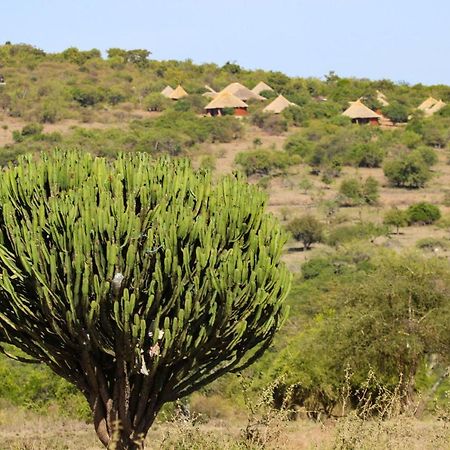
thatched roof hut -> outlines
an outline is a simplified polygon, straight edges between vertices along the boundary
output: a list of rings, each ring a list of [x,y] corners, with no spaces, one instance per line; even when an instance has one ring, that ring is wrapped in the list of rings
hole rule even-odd
[[[427,110],[433,107],[438,101],[438,100],[430,96],[420,104],[417,108],[418,109],[425,112]]]
[[[224,108],[234,108],[234,114],[239,116],[246,115],[248,106],[246,103],[231,93],[230,92],[222,91],[207,105],[206,104],[205,109],[209,115],[215,116],[218,115],[222,115]]]
[[[376,97],[378,101],[383,107],[385,106],[389,106],[389,103],[385,94],[378,90],[376,92]]]
[[[202,96],[213,99],[214,98],[219,94],[212,88],[208,85],[205,85],[205,87],[207,90],[207,92],[203,93]]]
[[[169,85],[168,85],[161,91],[161,95],[165,96],[165,97],[169,98],[172,93],[173,93],[174,89]]]
[[[258,94],[256,94],[249,89],[243,85],[237,82],[232,83],[223,89],[221,92],[228,92],[232,94],[240,99],[244,101],[252,100],[258,100],[262,101],[266,99]]]
[[[420,104],[417,109],[418,109],[424,112],[425,116],[431,116],[437,112],[441,109],[447,104],[441,100],[438,100],[432,97],[428,97],[425,101]]]
[[[260,81],[252,90],[252,92],[258,95],[265,91],[273,91],[273,90],[269,85],[262,81]]]
[[[373,111],[365,105],[364,105],[359,98],[356,102],[350,102],[350,106],[341,114],[350,118],[351,118],[352,122],[361,124],[365,123],[378,124],[381,117],[381,115]]]
[[[181,85],[178,85],[176,89],[169,95],[169,98],[173,100],[178,100],[187,96],[188,96],[188,94]]]
[[[435,103],[432,107],[427,110],[428,115],[432,115],[439,111],[446,106],[446,103],[440,99],[439,101]]]
[[[267,112],[277,114],[281,113],[282,111],[291,106],[297,106],[296,104],[291,102],[284,97],[283,95],[279,95],[279,96],[263,109],[263,112]]]

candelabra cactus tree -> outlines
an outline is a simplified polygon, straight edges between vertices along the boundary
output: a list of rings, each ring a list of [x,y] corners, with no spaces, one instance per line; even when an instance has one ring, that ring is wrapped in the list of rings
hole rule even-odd
[[[291,278],[279,259],[285,237],[275,219],[264,212],[265,195],[233,176],[213,183],[207,173],[194,171],[187,161],[166,159],[154,161],[145,154],[123,155],[112,161],[82,153],[58,151],[35,159],[27,156],[0,172],[0,341],[17,346],[34,361],[45,363],[56,373],[77,386],[86,397],[92,410],[96,432],[104,447],[123,449],[143,449],[143,441],[162,405],[195,391],[228,371],[236,371],[252,363],[269,345],[283,318],[282,303]]]

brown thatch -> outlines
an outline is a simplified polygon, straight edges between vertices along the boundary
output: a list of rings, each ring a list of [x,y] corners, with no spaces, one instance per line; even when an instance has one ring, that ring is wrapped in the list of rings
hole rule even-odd
[[[430,96],[420,104],[417,108],[418,109],[425,112],[425,111],[430,109],[431,108],[437,103],[438,103],[438,100]]]
[[[260,81],[252,90],[252,92],[258,95],[262,93],[260,92],[267,91],[273,91],[273,89],[263,81]]]
[[[425,113],[429,115],[432,115],[439,111],[444,107],[446,106],[446,103],[444,102],[440,99],[439,101],[435,103],[432,107],[428,109]]]
[[[232,94],[242,100],[245,101],[252,99],[261,101],[266,100],[265,98],[257,94],[256,94],[246,87],[239,83],[235,82],[236,83],[232,83],[222,90],[221,92],[228,92]]]
[[[201,95],[207,98],[211,98],[211,99],[215,98],[218,94],[215,90],[208,85],[205,85],[205,87],[207,90],[208,91],[204,93]]]
[[[291,102],[284,97],[283,95],[279,95],[279,96],[263,109],[263,112],[268,112],[278,114],[282,112],[285,109],[291,106],[297,106],[296,104]]]
[[[376,93],[376,97],[379,103],[383,106],[388,106],[389,104],[387,98],[381,91],[377,90]]]
[[[178,85],[176,89],[169,95],[169,98],[173,100],[178,100],[187,96],[188,96],[188,94],[181,85]]]
[[[172,93],[173,93],[174,89],[169,85],[168,85],[161,91],[161,95],[165,96],[165,97],[169,98]]]
[[[360,99],[354,102],[350,102],[350,106],[341,114],[352,119],[379,119],[381,116],[372,110],[362,103]]]
[[[247,108],[248,106],[246,103],[231,93],[230,92],[222,91],[207,105],[205,107],[206,110],[216,109],[231,108]]]
[[[433,97],[429,97],[420,105],[419,105],[418,109],[424,112],[425,116],[431,116],[443,108],[446,104],[446,103],[441,100],[437,100]]]

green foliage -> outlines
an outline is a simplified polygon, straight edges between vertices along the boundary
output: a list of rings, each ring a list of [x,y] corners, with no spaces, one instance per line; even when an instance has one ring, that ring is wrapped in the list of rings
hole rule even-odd
[[[412,188],[420,188],[424,186],[427,181],[431,178],[431,174],[427,166],[422,159],[414,155],[409,155],[394,159],[386,162],[383,167],[384,173],[385,175],[392,184],[397,187]]]
[[[287,226],[287,231],[291,233],[292,237],[297,241],[303,242],[304,250],[309,249],[313,243],[321,242],[323,238],[323,226],[321,222],[317,220],[317,218],[311,215],[305,215],[298,218],[294,218]]]
[[[425,202],[421,202],[412,205],[406,210],[408,224],[420,224],[422,225],[431,224],[435,222],[441,218],[441,214],[440,209],[436,206],[432,204]]]
[[[43,365],[32,365],[20,363],[1,356],[0,359],[0,378],[2,382],[0,386],[0,397],[15,405],[41,412],[45,412],[52,408],[57,407],[59,415],[80,420],[87,421],[91,421],[91,413],[88,404],[82,394],[73,385],[58,377],[56,378],[49,368]]]
[[[438,156],[436,152],[436,151],[429,147],[424,146],[420,146],[412,152],[412,155],[416,156],[418,158],[422,159],[425,164],[429,167],[433,166],[434,165],[438,162]]]
[[[366,167],[373,168],[380,167],[386,154],[385,150],[378,144],[373,142],[355,145],[352,149],[349,157],[349,161],[352,161],[355,166],[360,167]]]
[[[276,170],[284,171],[291,165],[297,162],[296,158],[291,157],[285,152],[261,149],[238,153],[235,162],[241,166],[247,176],[256,174],[259,175],[267,175]]]
[[[416,247],[423,250],[436,251],[436,249],[439,250],[446,250],[450,248],[450,242],[446,239],[437,238],[429,237],[430,238],[425,238],[421,239],[416,242]]]
[[[424,359],[431,351],[443,366],[448,363],[450,343],[446,324],[450,318],[447,298],[450,292],[450,273],[446,261],[410,253],[399,255],[392,251],[379,250],[375,253],[366,246],[357,246],[318,256],[305,263],[302,268],[303,277],[294,286],[289,301],[296,308],[291,316],[291,336],[273,359],[269,372],[271,376],[285,377],[285,389],[279,393],[293,403],[313,411],[331,414],[345,388],[350,406],[358,407],[358,391],[363,388],[368,396],[366,406],[373,405],[385,389],[397,391],[402,406],[412,400],[415,393],[415,378]],[[378,381],[374,383],[367,383],[367,374],[372,374]]]
[[[328,245],[337,247],[338,246],[355,240],[368,239],[372,239],[378,236],[385,235],[387,232],[387,228],[371,222],[365,222],[352,225],[347,225],[339,226],[331,230],[325,240]]]
[[[398,208],[394,207],[387,211],[384,216],[383,221],[384,225],[395,227],[397,235],[399,232],[399,228],[408,225],[408,217],[406,211],[403,211]]]
[[[387,117],[394,123],[404,123],[408,122],[408,118],[410,113],[409,109],[404,105],[398,102],[392,102],[387,106],[383,107],[382,110],[383,114]]]
[[[155,111],[159,112],[163,111],[168,108],[170,104],[170,100],[165,97],[159,93],[151,93],[146,96],[144,100],[144,104],[146,109],[150,111]]]
[[[186,160],[151,160],[146,154],[124,155],[111,162],[82,152],[55,151],[39,160],[27,157],[2,172],[0,187],[0,263],[2,270],[0,285],[0,337],[3,342],[15,346],[35,360],[41,361],[84,393],[94,414],[97,434],[104,445],[110,444],[113,435],[118,435],[120,448],[131,448],[131,441],[145,435],[163,404],[189,394],[229,371],[246,367],[261,355],[270,344],[283,319],[282,301],[288,291],[290,276],[279,260],[286,237],[275,219],[264,213],[265,195],[236,178],[224,178],[213,185],[207,171],[194,172]]]
[[[366,204],[372,205],[377,203],[379,196],[379,184],[377,180],[372,177],[368,177],[364,182],[364,183],[355,178],[351,178],[343,180],[339,188],[339,192],[340,196],[339,201],[342,206],[352,206]]]
[[[276,135],[281,134],[287,130],[287,121],[282,115],[278,114],[277,115],[263,112],[257,111],[250,116],[250,122],[270,134]]]

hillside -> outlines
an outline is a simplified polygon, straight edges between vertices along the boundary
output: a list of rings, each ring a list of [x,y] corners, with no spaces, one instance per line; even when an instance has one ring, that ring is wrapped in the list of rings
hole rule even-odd
[[[442,449],[449,429],[434,420],[439,416],[448,419],[450,286],[450,86],[405,85],[386,80],[342,78],[331,72],[323,78],[291,78],[279,72],[249,71],[233,63],[196,65],[189,61],[155,61],[143,50],[110,49],[104,59],[98,50],[84,51],[73,48],[52,55],[26,44],[0,46],[0,72],[6,83],[0,85],[0,164],[13,164],[20,155],[55,149],[79,149],[111,158],[122,152],[147,152],[156,158],[166,156],[189,158],[196,169],[211,171],[215,179],[236,172],[267,193],[267,207],[291,233],[282,258],[294,276],[293,289],[287,301],[292,312],[272,347],[248,372],[248,396],[253,402],[263,388],[274,384],[273,403],[279,407],[287,403],[296,418],[318,417],[326,421],[336,419],[346,407],[359,411],[371,403],[380,406],[389,397],[389,411],[399,408],[401,419],[422,432],[425,439]],[[69,434],[86,433],[77,420],[90,417],[83,399],[64,382],[54,382],[49,371],[40,367],[25,370],[1,357],[0,372],[5,381],[0,397],[5,400],[5,409],[32,405],[39,413],[65,417]],[[212,420],[211,427],[235,440],[241,431],[232,420],[244,417],[248,401],[240,377],[229,375],[186,400],[192,412]],[[220,117],[206,116],[204,108],[212,99],[203,95],[211,89],[218,92],[235,81],[251,89],[262,81],[273,89],[259,92],[266,100],[249,99],[245,117],[233,116],[233,108],[224,108]],[[324,431],[302,421],[300,427],[309,437],[307,442],[298,440],[296,426],[289,423],[292,449],[318,445],[331,449],[345,433],[333,423]],[[383,118],[378,125],[352,123],[342,112],[358,99]],[[279,115],[262,111],[280,93],[292,104]],[[14,449],[15,422],[0,418],[0,433]],[[182,85],[189,95],[175,102],[160,94],[164,87]],[[446,105],[432,113],[417,109],[430,96]],[[367,404],[358,397],[365,388],[371,395]],[[352,433],[357,433],[358,422],[347,424]],[[44,447],[55,438],[52,432],[42,442]],[[409,448],[420,448],[420,442],[408,441]],[[411,419],[412,404],[421,412]],[[401,445],[396,433],[390,445]]]

